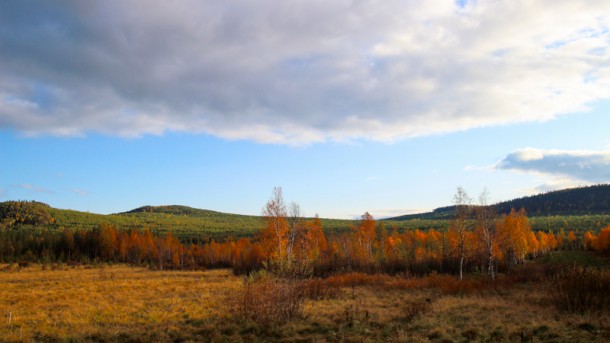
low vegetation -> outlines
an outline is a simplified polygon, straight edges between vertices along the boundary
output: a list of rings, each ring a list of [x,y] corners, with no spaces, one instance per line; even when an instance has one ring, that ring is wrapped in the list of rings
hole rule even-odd
[[[226,270],[179,272],[164,272],[125,266],[101,266],[34,265],[22,267],[14,265],[1,265],[0,280],[0,341],[134,341],[170,341],[175,337],[183,337],[185,330],[191,337],[208,322],[216,323],[229,316],[226,306],[227,295],[240,289],[241,281]]]
[[[610,270],[608,269],[585,267],[576,265],[565,269],[550,279],[550,289],[553,302],[557,308],[566,312],[577,313],[592,315],[609,311],[610,307]]]
[[[158,271],[122,265],[76,266],[58,265],[0,265],[0,341],[200,341],[223,342],[294,341],[465,342],[522,342],[605,342],[610,332],[610,314],[606,311],[591,313],[571,313],[557,307],[554,295],[548,293],[549,264],[534,262],[515,268],[511,274],[498,277],[491,287],[487,278],[473,275],[460,280],[450,275],[432,275],[425,277],[412,277],[357,273],[339,274],[324,279],[278,280],[269,275],[241,277],[226,269],[202,271]]]

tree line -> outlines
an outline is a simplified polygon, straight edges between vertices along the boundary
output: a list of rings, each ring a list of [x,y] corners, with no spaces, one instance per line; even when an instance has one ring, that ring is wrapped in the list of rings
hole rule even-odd
[[[398,231],[396,227],[386,228],[383,221],[377,221],[367,211],[351,228],[349,232],[324,234],[320,218],[304,219],[297,203],[285,204],[281,188],[276,188],[263,210],[264,228],[253,238],[230,239],[223,242],[181,242],[169,232],[163,235],[155,235],[149,230],[120,230],[110,224],[91,230],[30,230],[8,229],[0,230],[0,261],[7,262],[31,261],[53,263],[59,262],[70,263],[117,262],[148,266],[160,269],[232,268],[236,274],[248,273],[256,269],[266,268],[280,274],[298,277],[329,274],[340,271],[354,271],[414,274],[421,275],[433,272],[454,274],[462,277],[464,273],[483,272],[494,278],[497,271],[506,272],[518,264],[557,249],[588,249],[610,254],[610,225],[597,235],[590,231],[580,235],[571,229],[567,234],[562,230],[557,233],[531,230],[525,210],[512,210],[509,214],[497,215],[494,209],[486,205],[486,194],[481,194],[479,205],[472,205],[471,200],[463,189],[459,188],[454,197],[455,211],[448,227],[439,229]]]

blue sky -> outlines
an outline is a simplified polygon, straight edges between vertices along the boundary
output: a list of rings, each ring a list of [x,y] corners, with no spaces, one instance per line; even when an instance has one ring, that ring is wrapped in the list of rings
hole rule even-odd
[[[306,215],[351,219],[369,210],[376,218],[425,211],[450,204],[455,188],[462,185],[474,198],[486,187],[495,202],[553,189],[610,182],[610,32],[610,5],[536,1],[418,2],[279,2],[270,0],[258,2],[154,2],[146,9],[134,1],[81,3],[65,1],[54,4],[32,1],[1,3],[0,12],[0,200],[39,200],[56,207],[111,214],[144,205],[179,204],[233,213],[259,214],[275,186],[282,186],[286,200],[299,202]]]

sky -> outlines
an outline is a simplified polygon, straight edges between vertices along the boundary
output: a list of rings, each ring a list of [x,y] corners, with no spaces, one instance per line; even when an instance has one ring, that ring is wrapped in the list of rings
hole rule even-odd
[[[283,188],[285,200],[298,202],[306,216],[354,219],[366,211],[378,218],[427,211],[450,204],[457,187],[463,187],[474,199],[487,188],[492,203],[556,189],[610,182],[610,1],[415,1],[393,0],[281,1],[277,0],[237,1],[141,1],[24,1],[0,1],[0,200],[38,200],[55,207],[107,214],[127,211],[140,206],[178,204],[224,212],[258,215],[276,187]]]

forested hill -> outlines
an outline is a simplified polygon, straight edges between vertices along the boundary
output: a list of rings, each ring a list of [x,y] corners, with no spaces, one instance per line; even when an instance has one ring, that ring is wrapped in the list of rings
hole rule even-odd
[[[194,208],[186,206],[178,205],[164,205],[162,206],[144,206],[125,212],[118,214],[121,215],[143,213],[154,213],[175,215],[182,216],[187,216],[204,217],[228,215],[233,216],[243,216],[241,215],[223,213],[215,211]],[[253,217],[251,216],[244,216],[247,217]]]
[[[510,212],[511,208],[525,208],[530,216],[567,215],[610,214],[610,185],[605,185],[599,185],[561,190],[522,198],[497,204],[498,211],[505,213]]]
[[[519,209],[524,208],[527,212],[529,216],[536,216],[541,217],[545,216],[568,215],[579,215],[610,214],[610,184],[604,184],[585,187],[572,188],[544,193],[503,202],[494,205],[499,213],[509,213],[511,209]],[[432,219],[447,219],[451,217],[454,207],[452,206],[447,206],[436,209],[432,212],[388,218],[391,220]]]
[[[20,228],[60,230],[66,229],[77,230],[88,230],[97,229],[105,225],[111,225],[121,230],[135,229],[140,230],[149,229],[158,234],[163,234],[170,231],[180,239],[197,239],[201,240],[212,239],[222,240],[227,238],[252,237],[265,227],[265,222],[261,216],[246,215],[226,213],[177,205],[159,206],[143,206],[126,212],[106,215],[63,209],[54,208],[46,204],[34,201],[8,201],[0,203],[0,230],[11,228]],[[353,220],[328,219],[322,218],[322,224],[325,232],[341,232],[350,230]],[[397,222],[391,222],[387,225],[397,225]]]

